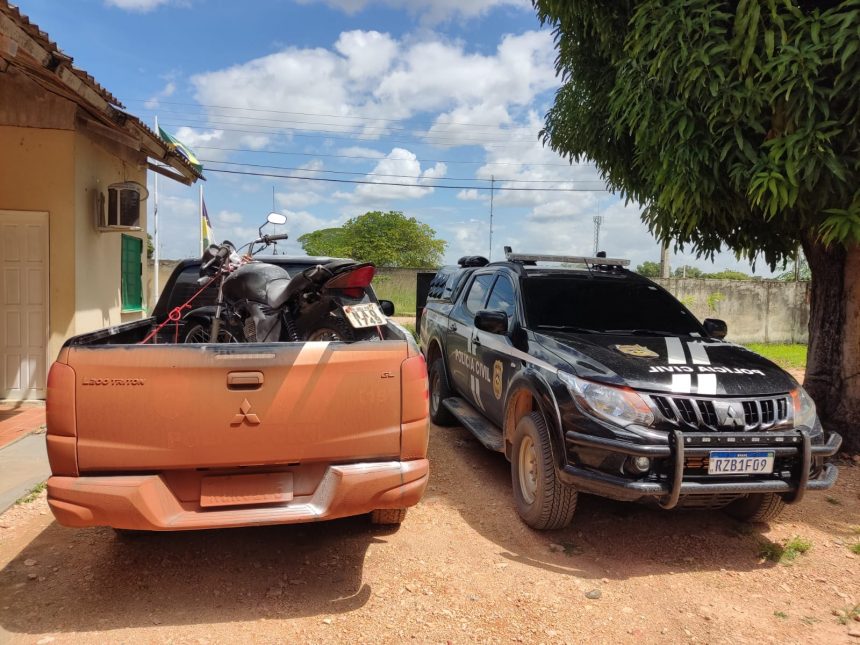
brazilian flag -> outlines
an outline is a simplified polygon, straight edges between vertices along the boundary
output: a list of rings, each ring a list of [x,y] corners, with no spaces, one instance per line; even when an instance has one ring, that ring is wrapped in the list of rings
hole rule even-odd
[[[158,128],[160,137],[167,143],[170,149],[178,153],[188,161],[198,172],[202,172],[203,167],[192,150],[180,141],[160,127]]]

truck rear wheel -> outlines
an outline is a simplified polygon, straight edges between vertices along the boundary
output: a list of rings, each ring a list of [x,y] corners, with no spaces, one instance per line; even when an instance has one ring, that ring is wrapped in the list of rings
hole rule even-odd
[[[399,525],[405,519],[408,509],[404,508],[398,509],[377,509],[371,512],[371,523],[378,525]]]
[[[777,518],[782,512],[786,505],[782,497],[775,493],[752,493],[729,504],[726,508],[726,513],[738,520],[755,523],[760,522],[768,522]]]
[[[430,366],[429,379],[430,399],[429,404],[430,418],[434,424],[445,427],[456,425],[457,421],[453,415],[443,404],[444,399],[451,397],[453,394],[448,386],[443,359],[438,356]]]
[[[514,431],[511,467],[513,494],[518,514],[527,525],[537,530],[559,529],[568,525],[574,514],[578,495],[575,489],[560,482],[556,475],[548,428],[541,414],[536,411],[520,419]]]

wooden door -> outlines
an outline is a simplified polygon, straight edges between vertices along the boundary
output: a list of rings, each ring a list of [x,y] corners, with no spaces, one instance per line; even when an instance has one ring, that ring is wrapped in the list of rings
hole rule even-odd
[[[37,212],[0,211],[0,306],[0,398],[16,400],[45,398],[46,392],[48,326],[48,297],[49,255],[48,214]]]

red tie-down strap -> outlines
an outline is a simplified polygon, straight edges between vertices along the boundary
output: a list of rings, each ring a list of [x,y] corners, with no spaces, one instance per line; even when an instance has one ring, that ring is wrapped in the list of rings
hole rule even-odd
[[[174,343],[178,343],[179,325],[179,321],[181,320],[183,311],[191,308],[191,303],[208,287],[218,278],[217,274],[208,281],[183,304],[174,308],[169,312],[168,317],[146,336],[139,344],[146,344],[155,337],[165,326],[171,322],[175,323]]]

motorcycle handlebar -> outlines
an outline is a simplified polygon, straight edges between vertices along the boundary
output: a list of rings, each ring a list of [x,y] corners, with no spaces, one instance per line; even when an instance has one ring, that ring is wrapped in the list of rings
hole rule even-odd
[[[208,261],[202,265],[202,269],[207,269],[211,266],[217,261],[222,261],[229,256],[231,251],[230,248],[223,244],[219,249],[217,253]]]
[[[268,244],[269,243],[280,240],[285,240],[289,238],[288,234],[284,233],[285,234],[265,235],[261,238],[261,241]]]

